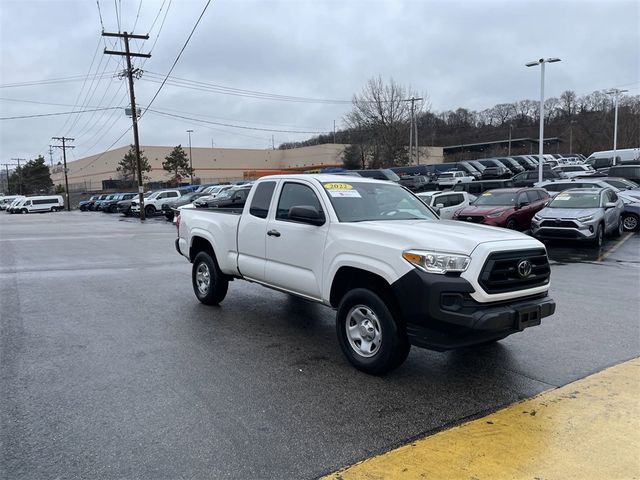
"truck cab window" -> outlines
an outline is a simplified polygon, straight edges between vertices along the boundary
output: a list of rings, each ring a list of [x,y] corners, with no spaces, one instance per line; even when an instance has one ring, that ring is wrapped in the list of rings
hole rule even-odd
[[[250,215],[263,219],[267,217],[269,208],[275,187],[276,182],[266,181],[265,182],[259,183],[254,194],[250,207]]]
[[[288,182],[284,184],[279,200],[276,215],[276,220],[289,220],[289,211],[292,206],[312,206],[318,209],[319,213],[323,211],[316,195],[311,188],[305,185],[297,183]]]

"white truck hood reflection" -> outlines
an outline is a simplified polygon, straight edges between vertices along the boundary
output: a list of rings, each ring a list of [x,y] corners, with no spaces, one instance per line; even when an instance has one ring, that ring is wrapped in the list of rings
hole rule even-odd
[[[375,232],[375,237],[391,242],[404,249],[408,248],[443,251],[452,253],[471,254],[478,245],[489,242],[522,242],[521,248],[545,248],[542,243],[520,232],[501,228],[450,220],[390,220],[386,221],[345,222],[331,226],[355,234],[361,233],[363,239]]]

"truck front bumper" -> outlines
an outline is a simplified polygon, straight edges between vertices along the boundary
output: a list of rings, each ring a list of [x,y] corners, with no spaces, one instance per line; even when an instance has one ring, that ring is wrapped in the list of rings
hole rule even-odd
[[[552,315],[555,311],[555,302],[545,294],[500,302],[480,303],[471,298],[470,293],[474,292],[473,286],[462,277],[424,273],[418,270],[412,270],[392,285],[393,290],[406,325],[407,334],[411,343],[418,346],[441,351],[484,343],[503,338],[509,335],[540,324],[542,318]]]

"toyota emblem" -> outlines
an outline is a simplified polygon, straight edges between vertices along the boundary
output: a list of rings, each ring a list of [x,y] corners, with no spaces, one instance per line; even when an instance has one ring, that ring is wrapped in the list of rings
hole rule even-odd
[[[517,265],[517,272],[520,278],[526,278],[531,274],[532,270],[532,265],[530,261],[526,260],[521,260]]]

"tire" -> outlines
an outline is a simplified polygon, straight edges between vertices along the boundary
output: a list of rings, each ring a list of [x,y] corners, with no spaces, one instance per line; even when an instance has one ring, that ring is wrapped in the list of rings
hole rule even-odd
[[[592,241],[593,246],[597,248],[601,248],[603,243],[604,235],[604,230],[602,224],[599,224],[597,228],[595,237]]]
[[[214,258],[207,252],[201,252],[196,255],[193,263],[192,272],[192,283],[195,294],[199,301],[207,305],[218,305],[226,296],[228,289],[228,280],[220,270],[218,265]]]
[[[622,221],[622,217],[620,217],[618,224],[613,232],[612,232],[614,237],[619,237],[623,234],[624,230],[623,222]]]
[[[28,210],[27,209],[23,209],[19,212],[22,214],[28,214]]]
[[[155,215],[156,211],[155,207],[152,205],[147,205],[149,206],[145,206],[144,210],[145,214],[146,217],[150,217]]]
[[[632,213],[624,213],[621,221],[625,230],[630,231],[634,231],[638,230],[639,223],[639,217]]]
[[[411,346],[408,341],[404,327],[399,321],[399,316],[394,311],[393,305],[371,290],[361,288],[357,288],[350,291],[344,296],[339,305],[336,317],[336,330],[339,343],[344,354],[354,367],[368,374],[379,375],[386,373],[398,367],[406,360]]]
[[[172,214],[165,214],[165,218],[166,218],[168,222],[172,222],[174,217],[174,216],[173,212]]]
[[[517,222],[513,219],[509,219],[506,224],[505,228],[512,230],[518,230],[518,226]]]

